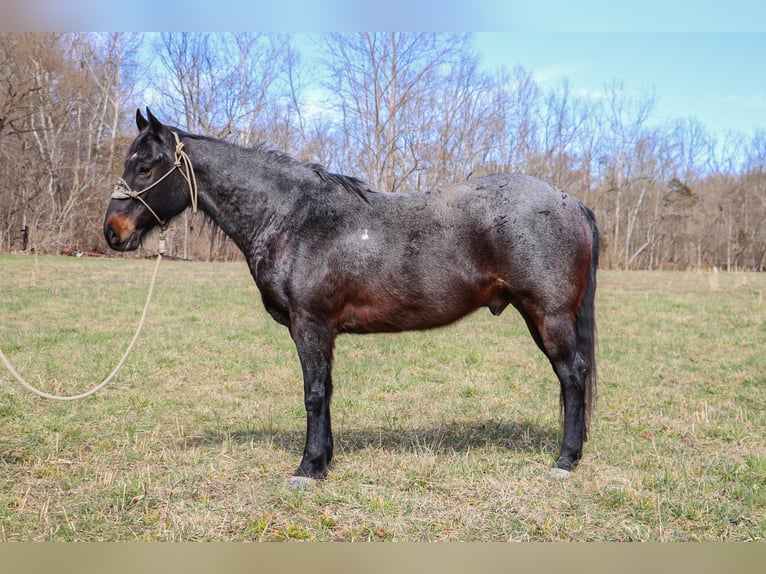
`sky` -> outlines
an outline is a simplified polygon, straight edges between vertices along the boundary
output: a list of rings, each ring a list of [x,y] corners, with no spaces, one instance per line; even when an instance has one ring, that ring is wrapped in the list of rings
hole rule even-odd
[[[542,87],[552,87],[567,79],[571,90],[581,96],[596,98],[603,96],[605,86],[616,80],[621,81],[628,90],[637,93],[653,92],[656,100],[654,119],[658,121],[673,118],[695,118],[712,131],[719,134],[733,131],[749,134],[756,129],[766,129],[766,33],[653,33],[643,32],[621,33],[575,33],[508,32],[504,33],[477,33],[476,45],[488,67],[522,65]]]
[[[750,134],[754,129],[766,129],[766,3],[762,0],[645,0],[636,3],[616,0],[531,0],[387,0],[383,2],[351,0],[215,0],[185,0],[181,9],[177,3],[146,0],[114,3],[101,0],[0,0],[0,30],[150,31],[164,30],[313,32],[375,30],[418,31],[477,31],[476,44],[489,68],[523,66],[544,88],[568,79],[571,91],[597,98],[606,85],[617,79],[630,91],[654,90],[656,101],[655,118],[695,118],[716,134],[731,130]]]

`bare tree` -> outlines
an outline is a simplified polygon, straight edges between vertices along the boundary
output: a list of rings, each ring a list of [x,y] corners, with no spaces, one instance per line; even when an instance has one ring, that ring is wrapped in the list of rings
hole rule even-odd
[[[300,97],[296,68],[299,60],[291,42],[291,37],[283,34],[247,33],[216,34],[210,33],[162,33],[153,48],[163,66],[155,72],[157,78],[154,82],[162,99],[159,108],[160,113],[181,123],[182,127],[192,132],[231,139],[245,145],[266,141],[289,148],[289,144],[302,129],[299,105]],[[211,226],[205,236],[207,258],[224,257],[229,246],[228,241],[215,226]],[[187,211],[184,216],[182,251],[184,259],[191,256],[194,220]],[[172,250],[176,244],[171,233],[167,239]],[[204,226],[199,224],[197,237],[202,237]]]
[[[600,163],[608,168],[603,175],[606,179],[603,183],[606,192],[611,195],[612,212],[602,211],[602,234],[606,229],[610,240],[608,254],[612,263],[627,266],[630,260],[629,245],[635,225],[635,220],[643,204],[644,196],[641,192],[646,178],[651,176],[638,161],[637,149],[643,137],[647,122],[655,106],[654,94],[631,95],[620,82],[615,81],[607,89],[607,96],[602,113],[602,122],[606,130],[603,136]]]
[[[3,194],[4,229],[29,228],[30,246],[43,251],[57,251],[64,246],[97,246],[100,236],[93,231],[96,206],[103,197],[97,192],[107,189],[114,161],[114,143],[117,133],[118,118],[122,115],[122,66],[131,55],[131,45],[126,35],[68,34],[9,34],[1,36],[0,49],[8,56],[3,76],[9,87],[1,104],[3,111],[2,127],[3,169],[9,176],[7,194]]]
[[[423,106],[428,103],[445,103],[446,98],[439,98],[433,92],[443,87],[443,83],[456,62],[465,61],[470,39],[465,35],[425,33],[360,33],[356,34],[332,34],[324,37],[325,60],[332,77],[324,86],[333,96],[351,156],[346,159],[348,167],[360,166],[363,177],[376,187],[391,191],[403,190],[406,181],[420,166],[412,161],[423,157],[420,151],[434,141],[433,116],[437,111]]]
[[[497,171],[525,172],[531,174],[529,161],[538,154],[539,111],[541,92],[532,75],[520,66],[516,66],[510,73],[505,69],[500,69],[493,77],[487,92],[489,104],[482,127],[486,138],[490,144],[483,168],[486,172]]]
[[[410,146],[413,155],[423,154],[429,157],[432,165],[426,187],[430,187],[441,183],[464,180],[475,172],[480,172],[482,165],[490,155],[493,143],[484,129],[486,119],[491,113],[491,99],[485,96],[490,91],[491,79],[480,71],[476,57],[464,47],[464,52],[454,59],[446,73],[430,95],[432,100],[424,102],[424,109],[432,113],[421,113],[421,118],[428,121],[430,128],[423,129],[423,133],[433,133],[434,138],[430,145],[430,150]],[[415,189],[424,187],[419,185]]]

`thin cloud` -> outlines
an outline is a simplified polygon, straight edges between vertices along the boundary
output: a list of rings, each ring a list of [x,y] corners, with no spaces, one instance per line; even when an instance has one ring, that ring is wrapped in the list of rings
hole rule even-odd
[[[721,98],[721,103],[729,106],[754,110],[759,111],[766,110],[766,94],[752,94],[750,95],[729,95]]]
[[[590,68],[592,64],[586,63],[578,64],[555,64],[545,66],[532,70],[533,79],[540,85],[547,85],[574,78],[578,74]]]

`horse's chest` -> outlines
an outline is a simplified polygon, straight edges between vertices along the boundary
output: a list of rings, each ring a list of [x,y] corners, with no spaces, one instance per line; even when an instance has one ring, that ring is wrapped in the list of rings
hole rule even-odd
[[[289,326],[289,312],[288,297],[286,291],[286,271],[283,265],[279,265],[279,261],[272,256],[264,256],[253,255],[248,261],[252,276],[260,292],[265,309],[275,320],[281,324]]]
[[[287,302],[287,299],[274,281],[267,281],[256,279],[256,285],[258,286],[265,309],[277,322],[285,326],[289,326],[290,320],[289,306]]]

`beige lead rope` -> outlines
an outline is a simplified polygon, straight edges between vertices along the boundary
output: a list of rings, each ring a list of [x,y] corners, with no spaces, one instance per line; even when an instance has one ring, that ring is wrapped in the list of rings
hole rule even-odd
[[[24,387],[38,396],[49,399],[63,401],[72,401],[85,398],[97,392],[112,380],[118,373],[134,346],[144,325],[154,288],[161,258],[165,250],[165,233],[166,224],[141,196],[145,192],[155,187],[177,169],[188,185],[189,189],[192,210],[196,213],[197,209],[197,198],[198,194],[196,176],[190,159],[184,150],[184,146],[175,130],[172,134],[175,142],[174,159],[174,164],[166,173],[153,183],[139,191],[133,190],[121,177],[115,185],[111,199],[135,199],[141,202],[156,219],[160,223],[159,250],[145,305],[136,332],[122,357],[110,374],[98,385],[86,392],[77,395],[63,396],[50,394],[40,390],[27,383],[13,367],[4,353],[0,349],[0,359],[17,381]]]
[[[17,381],[26,389],[43,398],[60,401],[71,401],[83,399],[97,392],[110,382],[119,372],[134,346],[144,325],[155,285],[163,249],[161,248],[160,252],[157,257],[146,300],[140,320],[136,331],[134,335],[122,357],[110,374],[100,383],[91,389],[78,395],[63,396],[50,394],[40,390],[29,384],[24,379],[13,367],[4,353],[0,349],[0,359]]]

